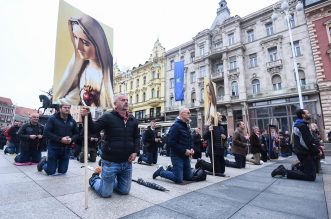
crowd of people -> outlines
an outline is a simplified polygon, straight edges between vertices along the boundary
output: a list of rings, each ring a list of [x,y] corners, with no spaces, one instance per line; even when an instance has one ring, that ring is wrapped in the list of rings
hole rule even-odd
[[[131,188],[132,170],[132,163],[137,159],[138,164],[154,165],[158,163],[158,155],[169,155],[171,164],[166,167],[160,166],[152,175],[153,179],[161,177],[180,184],[185,180],[194,181],[204,180],[208,174],[224,177],[226,168],[246,168],[246,161],[258,165],[280,157],[288,157],[295,153],[298,159],[291,169],[286,169],[282,164],[271,173],[272,177],[280,176],[294,179],[314,181],[320,168],[320,160],[324,158],[323,143],[316,124],[310,122],[310,115],[308,111],[303,109],[298,110],[292,137],[288,132],[275,129],[262,130],[256,126],[252,127],[250,136],[245,123],[241,120],[237,123],[233,136],[228,136],[226,128],[221,123],[223,115],[217,112],[218,126],[211,120],[207,121],[203,129],[197,128],[191,129],[189,125],[191,114],[189,108],[182,108],[177,118],[167,134],[162,136],[156,127],[156,122],[152,120],[146,131],[141,136],[137,120],[128,111],[128,99],[126,95],[121,94],[114,97],[114,110],[105,113],[97,120],[93,122],[88,107],[83,107],[80,112],[82,117],[88,116],[88,160],[95,163],[99,154],[100,158],[100,167],[96,168],[89,181],[91,188],[102,197],[110,197],[114,191],[120,194],[128,194]],[[1,146],[6,145],[3,153],[17,154],[14,160],[16,165],[28,165],[37,164],[37,170],[48,175],[63,174],[67,173],[70,158],[75,157],[79,162],[84,162],[84,150],[82,146],[84,141],[84,133],[82,125],[78,125],[70,114],[71,105],[62,104],[57,112],[48,119],[45,127],[38,123],[39,114],[35,113],[30,115],[30,121],[23,125],[16,120],[13,126],[1,132]],[[191,159],[196,159],[195,170],[191,166]],[[41,151],[47,151],[47,156],[41,157]],[[210,160],[203,159],[203,152]],[[229,154],[234,158],[228,160]]]

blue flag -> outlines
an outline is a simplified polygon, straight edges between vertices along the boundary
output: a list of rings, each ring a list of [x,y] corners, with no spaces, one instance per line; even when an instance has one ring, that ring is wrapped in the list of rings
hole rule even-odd
[[[180,101],[184,100],[184,61],[174,62],[174,83],[175,101]]]

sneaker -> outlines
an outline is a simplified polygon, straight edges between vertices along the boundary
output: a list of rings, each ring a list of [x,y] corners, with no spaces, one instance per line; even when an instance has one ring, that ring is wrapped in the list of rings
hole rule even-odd
[[[158,168],[153,174],[153,179],[154,179],[159,176],[160,176],[161,171],[165,170],[164,169],[162,166]]]
[[[280,175],[284,177],[286,174],[286,168],[282,165],[279,166],[275,169],[272,171],[271,176],[274,177],[278,175]]]
[[[197,169],[201,167],[202,159],[200,158],[198,158],[196,164],[195,165],[195,169]]]
[[[45,155],[44,158],[43,156],[37,166],[37,169],[40,173],[42,170],[44,165],[47,161],[47,157]]]

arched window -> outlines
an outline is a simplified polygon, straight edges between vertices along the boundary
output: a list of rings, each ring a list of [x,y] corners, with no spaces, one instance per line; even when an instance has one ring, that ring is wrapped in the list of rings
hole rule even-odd
[[[157,90],[156,97],[159,98],[160,97],[160,93],[158,88]]]
[[[238,87],[238,83],[235,81],[234,80],[231,84],[231,96],[238,96],[239,94]]]
[[[131,95],[130,97],[130,102],[128,103],[132,104],[133,97]]]
[[[154,98],[155,96],[154,97],[155,93],[155,89],[153,88],[152,87],[151,94],[151,98]]]
[[[146,93],[144,91],[143,96],[143,102],[146,102]]]
[[[260,81],[258,79],[254,79],[252,82],[252,88],[253,94],[261,93],[260,92]]]
[[[197,93],[193,92],[191,94],[191,103],[193,103],[194,104],[196,100],[196,94]]]
[[[298,71],[299,75],[299,79],[300,83],[301,86],[306,85],[305,75],[304,71],[300,70]]]
[[[276,75],[272,77],[273,90],[280,90],[282,89],[281,82],[281,77],[278,75]]]
[[[146,85],[146,76],[144,76],[143,79],[143,85]]]
[[[223,97],[224,95],[224,87],[223,86],[219,86],[217,89],[217,96],[219,97]]]
[[[136,103],[140,102],[139,101],[139,94],[136,94]]]
[[[170,98],[170,106],[173,106],[174,104],[174,97],[172,95]]]

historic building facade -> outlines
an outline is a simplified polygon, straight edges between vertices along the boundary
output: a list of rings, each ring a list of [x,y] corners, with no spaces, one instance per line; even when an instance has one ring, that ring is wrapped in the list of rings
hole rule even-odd
[[[305,11],[307,19],[308,28],[310,37],[317,78],[317,84],[319,89],[324,122],[326,133],[331,130],[331,1],[319,0],[320,1],[305,0]]]
[[[219,4],[216,17],[210,29],[203,30],[194,37],[192,41],[183,44],[166,52],[166,119],[172,120],[177,115],[179,106],[190,106],[192,113],[192,127],[204,125],[203,116],[203,78],[208,75],[216,84],[217,105],[218,111],[227,116],[227,122],[229,135],[233,132],[237,121],[242,120],[250,126],[257,125],[265,130],[271,124],[276,124],[280,130],[291,130],[295,112],[299,107],[299,101],[287,24],[284,17],[274,21],[270,18],[273,13],[273,5],[260,10],[242,18],[238,16],[231,16],[226,0],[221,0]],[[293,13],[290,19],[292,33],[303,98],[305,108],[309,109],[319,124],[321,123],[321,113],[316,85],[316,75],[305,15],[302,11]],[[185,65],[185,100],[181,102],[174,102],[174,69],[174,62],[184,59]]]
[[[140,122],[148,122],[153,119],[159,121],[164,121],[164,98],[165,94],[164,83],[164,60],[165,50],[158,39],[154,45],[152,52],[149,59],[145,64],[141,64],[137,67],[133,67],[132,69],[125,72],[120,71],[115,65],[114,72],[114,94],[123,93],[127,94],[129,99],[130,111]]]
[[[6,127],[12,124],[14,116],[14,113],[15,107],[12,102],[10,98],[2,97],[0,97],[0,127]]]

